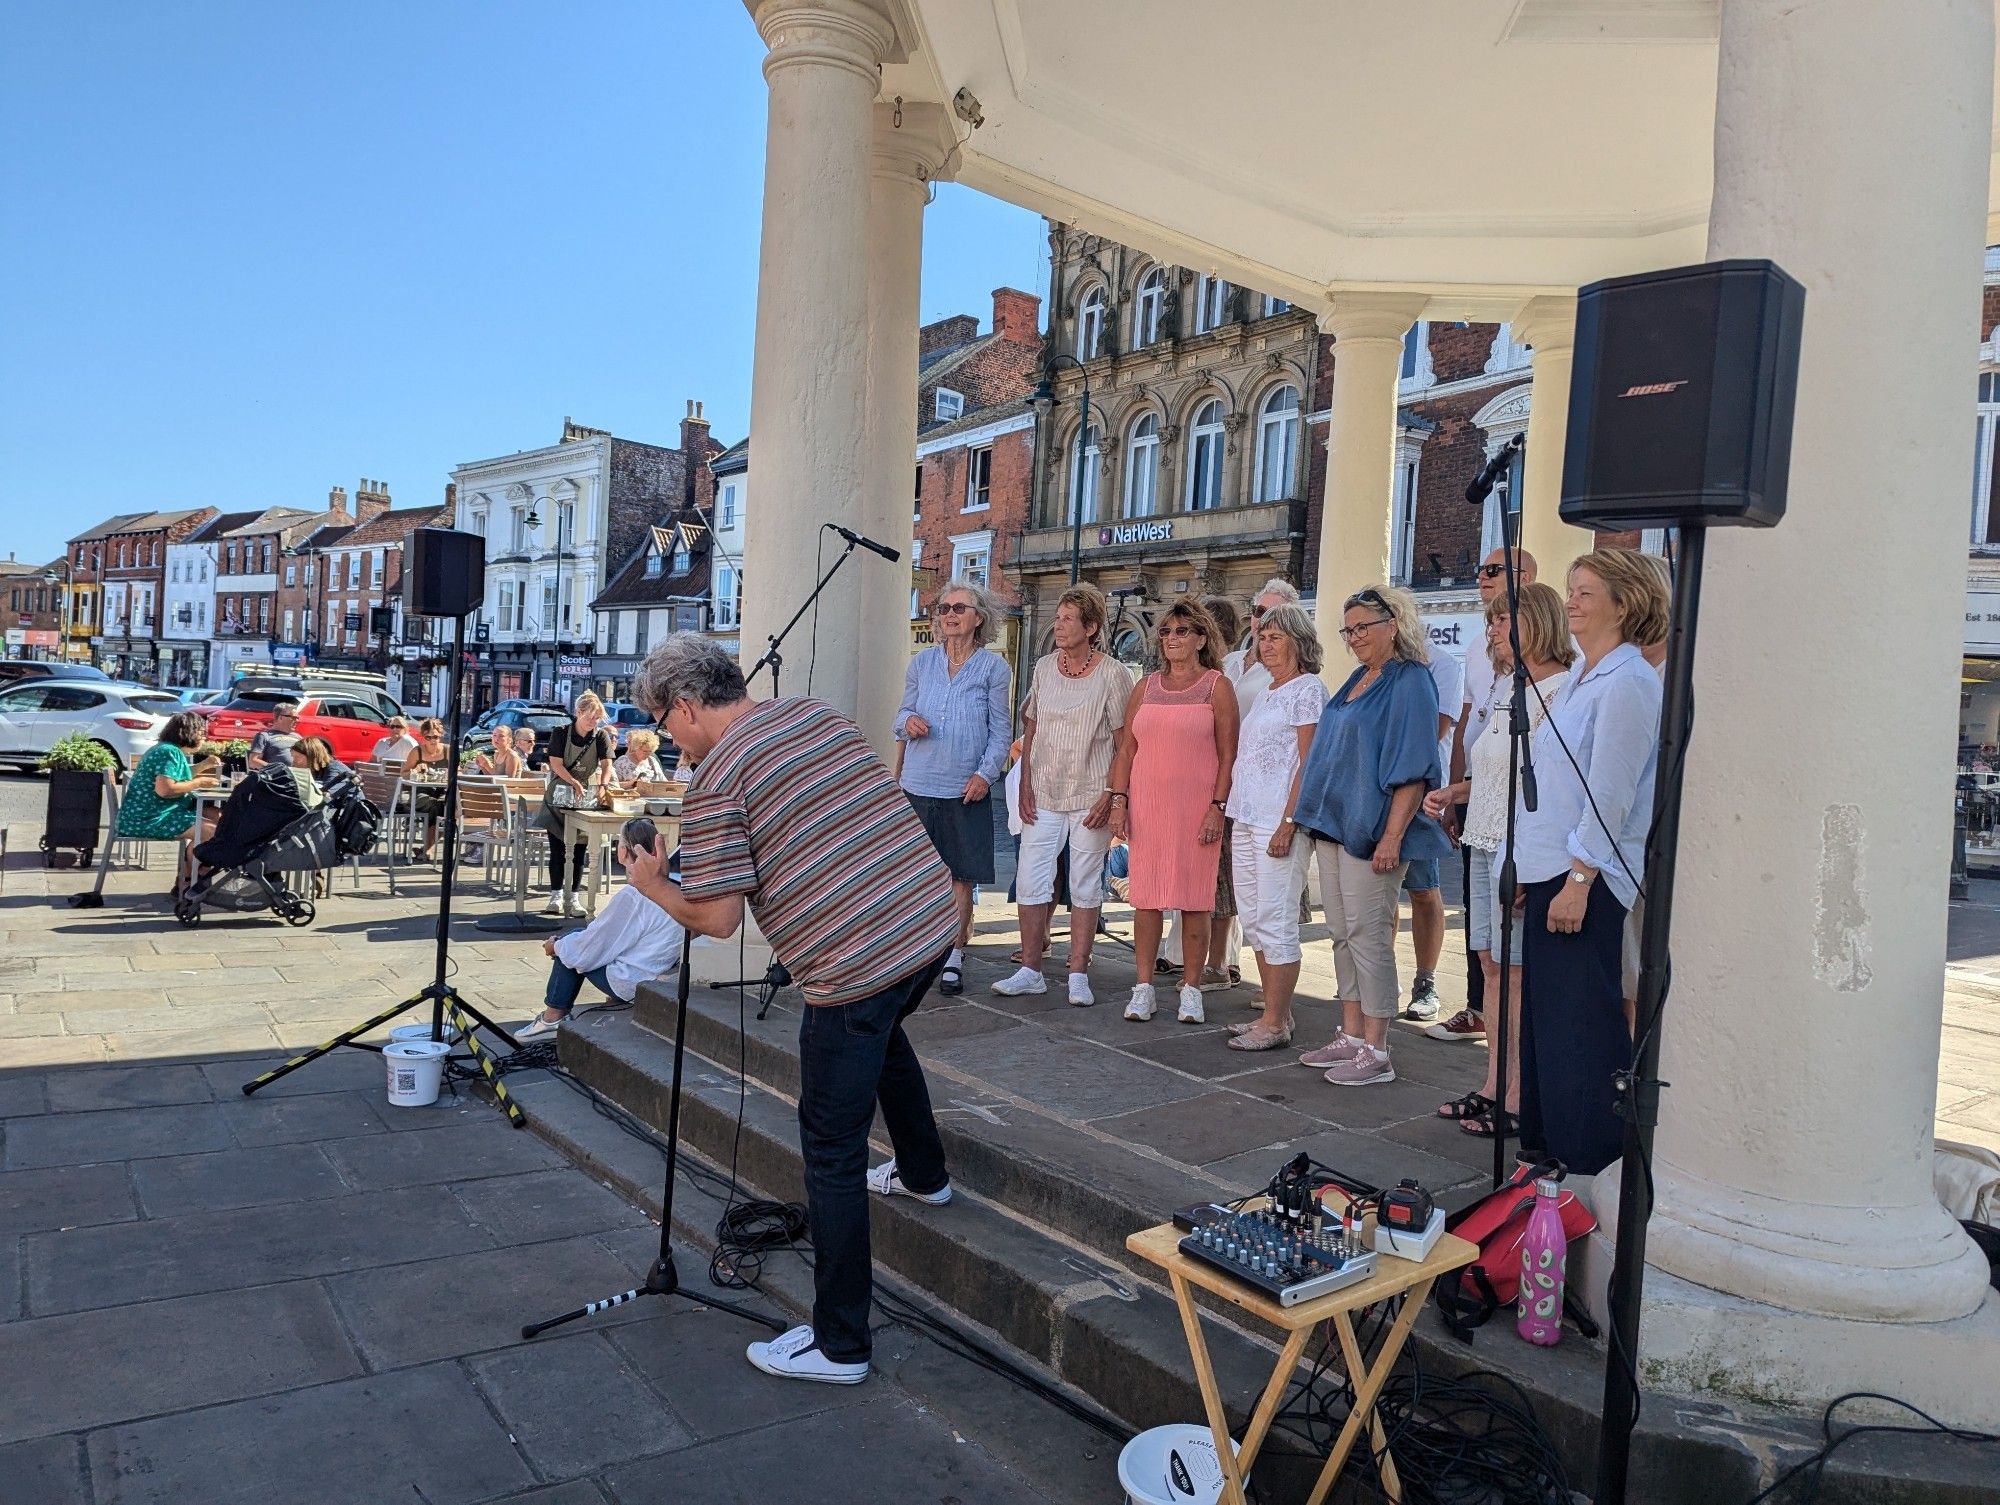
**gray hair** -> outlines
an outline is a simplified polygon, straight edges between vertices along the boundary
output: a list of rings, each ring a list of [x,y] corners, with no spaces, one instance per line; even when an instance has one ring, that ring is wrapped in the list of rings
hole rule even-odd
[[[950,582],[939,593],[934,602],[934,606],[953,595],[962,595],[970,598],[976,620],[973,642],[975,647],[987,647],[996,639],[1000,607],[998,601],[987,589],[972,581],[960,579]]]
[[[683,698],[703,708],[735,704],[748,696],[743,675],[737,661],[715,641],[696,632],[680,631],[668,634],[652,649],[634,678],[634,698],[654,717],[662,717]]]
[[[1299,606],[1290,601],[1266,610],[1255,628],[1258,633],[1274,629],[1284,632],[1293,641],[1299,669],[1305,674],[1318,674],[1324,666],[1324,652],[1311,617]],[[1249,658],[1254,661],[1257,657],[1254,636]]]
[[[1280,577],[1271,577],[1250,597],[1253,603],[1268,595],[1278,597],[1282,603],[1295,604],[1301,600],[1300,591],[1288,581]]]

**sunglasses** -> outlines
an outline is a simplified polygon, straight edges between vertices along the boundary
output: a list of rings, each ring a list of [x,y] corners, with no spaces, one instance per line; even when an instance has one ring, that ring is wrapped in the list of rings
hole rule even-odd
[[[1343,604],[1343,610],[1352,608],[1359,605],[1385,611],[1389,609],[1387,602],[1377,590],[1371,587],[1362,590],[1350,596]]]
[[[933,614],[939,616],[953,615],[970,612],[976,610],[971,604],[962,602],[939,603],[933,607]]]
[[[1491,579],[1504,573],[1506,568],[1505,563],[1486,563],[1476,568],[1475,573],[1476,577],[1483,579]]]
[[[1260,605],[1253,604],[1250,609],[1250,615],[1254,618],[1261,618],[1268,609]]]
[[[1182,624],[1170,626],[1164,626],[1158,629],[1158,636],[1162,638],[1188,636],[1200,637],[1205,635],[1198,627]]]

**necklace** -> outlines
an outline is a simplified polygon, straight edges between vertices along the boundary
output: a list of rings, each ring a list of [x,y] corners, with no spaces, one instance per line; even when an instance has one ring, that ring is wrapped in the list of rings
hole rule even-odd
[[[1070,667],[1066,651],[1059,650],[1057,655],[1059,672],[1072,679],[1085,677],[1089,672],[1096,658],[1096,649],[1090,649],[1087,653],[1081,666],[1074,669]]]

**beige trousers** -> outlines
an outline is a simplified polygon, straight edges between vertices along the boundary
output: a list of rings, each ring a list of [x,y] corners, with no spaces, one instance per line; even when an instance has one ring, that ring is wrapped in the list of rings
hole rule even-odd
[[[1321,896],[1332,935],[1336,978],[1340,1002],[1358,1002],[1368,1018],[1395,1018],[1401,1002],[1394,944],[1398,918],[1398,897],[1407,863],[1399,864],[1389,873],[1376,874],[1369,859],[1353,856],[1337,843],[1315,842]]]

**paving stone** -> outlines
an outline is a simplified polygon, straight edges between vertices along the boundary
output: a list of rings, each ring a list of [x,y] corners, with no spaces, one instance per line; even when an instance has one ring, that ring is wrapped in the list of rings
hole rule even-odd
[[[235,1141],[243,1147],[310,1141],[334,1141],[364,1135],[381,1135],[387,1131],[383,1118],[366,1096],[357,1092],[338,1092],[286,1098],[238,1098],[220,1103],[220,1112]]]
[[[634,1279],[624,1262],[593,1239],[581,1238],[526,1247],[506,1247],[332,1277],[326,1282],[360,1351],[374,1368],[392,1368],[487,1351],[518,1343],[521,1326],[632,1287]],[[645,1303],[631,1303],[589,1319],[591,1329],[639,1320],[648,1312]]]
[[[87,1498],[82,1473],[82,1450],[77,1436],[59,1435],[0,1447],[0,1480],[4,1480],[6,1505],[74,1505]]]
[[[544,1474],[556,1478],[574,1477],[611,1465],[686,1446],[693,1436],[630,1365],[596,1332],[544,1339],[468,1362],[487,1397],[528,1457]]]
[[[558,1170],[455,1185],[454,1193],[473,1219],[506,1246],[632,1226],[648,1221],[645,1215],[616,1193],[568,1166]]]
[[[144,1060],[181,1059],[194,1062],[222,1053],[250,1053],[276,1049],[280,1043],[272,1029],[263,1025],[237,1025],[222,1027],[211,1025],[194,1028],[150,1031],[142,1033],[111,1033],[103,1037],[106,1059],[121,1062]]]
[[[317,1145],[299,1144],[243,1149],[230,1149],[204,1154],[135,1161],[130,1170],[146,1215],[153,1218],[341,1196],[351,1191]]]
[[[497,1120],[454,1123],[423,1134],[388,1134],[327,1144],[326,1153],[350,1184],[359,1190],[467,1180],[489,1176],[506,1176],[508,1188],[530,1179],[521,1173],[568,1165],[556,1151],[531,1134],[512,1130]],[[318,1101],[301,1098],[294,1103]]]
[[[1322,1163],[1377,1185],[1393,1185],[1404,1176],[1413,1177],[1434,1191],[1465,1183],[1473,1174],[1465,1166],[1390,1139],[1334,1128],[1330,1128],[1277,1149],[1253,1150],[1215,1161],[1203,1168],[1239,1191],[1261,1190],[1283,1159],[1302,1151]]]
[[[1195,1030],[1183,1028],[1173,1035],[1147,1038],[1128,1047],[1130,1054],[1212,1082],[1232,1080],[1291,1056],[1289,1052],[1249,1053],[1228,1050],[1226,1028]],[[1220,1023],[1247,1022],[1255,1017],[1247,1009],[1239,1015],[1211,1012],[1210,1018]]]
[[[57,1112],[146,1107],[206,1102],[212,1100],[213,1092],[197,1065],[163,1065],[142,1067],[104,1067],[48,1073],[45,1079],[50,1111]]]
[[[38,1114],[48,1111],[42,1073],[6,1072],[0,1074],[0,1118]]]
[[[117,1163],[76,1167],[56,1167],[0,1173],[0,1236],[132,1220],[137,1217],[126,1167]]]
[[[928,1054],[1009,1093],[1024,1097],[1057,1114],[1077,1119],[1102,1117],[1199,1095],[1204,1085],[1106,1048],[1079,1048],[1077,1040],[1049,1030],[1023,1025],[1000,1033],[947,1042],[930,1050]]]
[[[494,1499],[487,1505],[605,1505],[607,1498],[595,1482],[588,1479],[580,1479],[544,1488]]]
[[[328,1296],[312,1282],[293,1282],[254,1289],[144,1302],[96,1311],[22,1321],[5,1329],[6,1363],[0,1365],[0,1442],[102,1426],[164,1411],[214,1404],[359,1374],[363,1367],[343,1334]]]
[[[1359,1088],[1339,1087],[1326,1082],[1321,1073],[1300,1067],[1293,1052],[1265,1070],[1230,1080],[1229,1088],[1292,1109],[1308,1117],[1351,1129],[1372,1130],[1431,1114],[1447,1094],[1432,1084],[1402,1080]],[[1307,1049],[1323,1042],[1300,1042]]]
[[[1185,1164],[1198,1164],[1248,1150],[1299,1141],[1320,1127],[1317,1122],[1260,1100],[1231,1092],[1212,1092],[1182,1101],[1094,1121],[1094,1126],[1130,1143],[1150,1146]]]
[[[468,1376],[454,1363],[381,1374],[94,1432],[89,1440],[90,1467],[98,1505],[270,1505],[345,1505],[392,1498],[436,1505],[467,1505],[538,1482],[483,1404]]]
[[[56,1035],[9,1038],[4,1053],[9,1067],[17,1068],[73,1066],[105,1061],[109,1054],[107,1044],[102,1038],[94,1036],[77,1036],[65,1033]]]
[[[645,1305],[651,1316],[608,1332],[608,1341],[666,1397],[675,1414],[703,1439],[720,1438],[774,1422],[789,1423],[831,1409],[852,1411],[869,1397],[870,1386],[837,1387],[778,1380],[755,1371],[744,1356],[747,1343],[772,1336],[767,1330],[733,1315],[679,1301],[654,1299]],[[736,1498],[727,1492],[689,1490],[683,1500]],[[765,1306],[750,1293],[734,1293],[754,1309]],[[886,1488],[876,1498],[887,1500],[898,1497]]]
[[[64,1033],[60,1014],[21,1014],[8,1012],[6,1006],[0,1006],[0,1040],[12,1040],[58,1036]]]
[[[384,1070],[381,1057],[371,1052],[343,1049],[321,1058],[258,1090],[248,1101],[267,1101],[280,1096],[295,1096],[326,1092],[383,1088]],[[287,1062],[291,1057],[266,1053],[255,1056],[202,1062],[200,1069],[219,1099],[230,1102],[240,1098],[242,1085]]]
[[[21,1316],[21,1253],[19,1236],[0,1234],[0,1321],[10,1322]]]
[[[223,964],[218,955],[212,952],[193,951],[168,954],[148,953],[135,954],[130,959],[132,967],[137,972],[158,973],[186,972],[192,975],[206,975],[221,969]]]
[[[927,1006],[919,1009],[905,1024],[906,1033],[919,1048],[943,1041],[990,1034],[1012,1027],[1015,1021],[1005,1014],[971,1005],[944,1006]]]
[[[133,1294],[178,1295],[288,1277],[329,1274],[492,1247],[443,1188],[411,1188],[314,1202],[196,1214],[95,1229],[29,1235],[25,1244],[30,1309],[38,1315],[128,1300]]]
[[[78,1165],[229,1147],[231,1141],[215,1104],[184,1105],[45,1115],[8,1121],[4,1165],[9,1170],[58,1165]]]
[[[1045,1505],[1043,1498],[974,1445],[958,1440],[946,1424],[892,1393],[878,1390],[864,1405],[828,1411],[788,1424],[765,1439],[728,1438],[681,1452],[668,1460],[623,1465],[606,1471],[606,1481],[621,1505],[684,1505],[688,1501],[790,1500],[799,1498],[802,1479],[810,1477],[813,1498],[831,1501],[963,1501],[986,1505]],[[744,1414],[758,1414],[766,1387],[816,1388],[760,1375],[738,1360],[755,1384],[744,1398]]]

